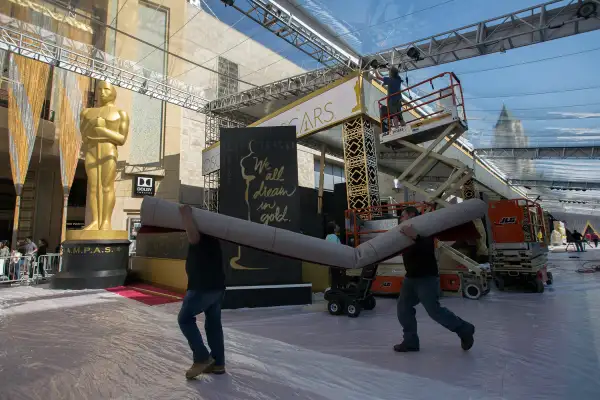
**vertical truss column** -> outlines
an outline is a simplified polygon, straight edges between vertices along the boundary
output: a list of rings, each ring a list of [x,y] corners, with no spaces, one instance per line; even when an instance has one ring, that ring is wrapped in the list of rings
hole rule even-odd
[[[244,123],[220,116],[213,113],[207,113],[205,120],[205,146],[209,147],[220,141],[220,127],[231,128],[245,127]],[[219,208],[219,195],[220,171],[217,170],[204,175],[203,206],[209,211],[218,212]]]
[[[210,173],[204,176],[203,201],[204,208],[210,211],[218,212],[218,195],[220,171],[218,170]],[[218,142],[219,140],[219,130],[218,119],[214,113],[207,113],[205,117],[205,146],[208,147]]]
[[[345,168],[348,209],[365,209],[372,206],[380,206],[379,188],[378,181],[378,171],[376,153],[374,128],[371,122],[362,116],[360,116],[343,123],[342,132]]]
[[[204,176],[204,207],[209,211],[218,212],[219,208],[219,192],[220,170],[216,170]]]

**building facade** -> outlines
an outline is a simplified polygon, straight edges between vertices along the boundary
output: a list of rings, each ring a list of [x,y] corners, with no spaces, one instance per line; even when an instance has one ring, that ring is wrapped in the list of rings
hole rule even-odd
[[[69,10],[52,1],[32,0],[7,0],[0,5],[0,14],[37,26],[102,51],[108,55],[131,61],[153,73],[171,77],[201,89],[205,100],[211,100],[250,88],[245,82],[260,85],[304,72],[302,68],[222,22],[200,7],[201,3],[188,0],[163,0],[159,3],[142,0],[80,0]],[[135,194],[138,178],[150,178],[155,187],[155,196],[199,206],[203,205],[202,151],[205,147],[205,115],[192,111],[119,87],[116,105],[130,115],[131,121],[128,139],[124,146],[120,147],[116,188],[117,199],[112,224],[114,229],[129,230],[138,222],[142,196]],[[62,199],[58,137],[56,79],[51,75],[47,89],[47,97],[25,186],[21,209],[19,238],[47,239],[52,250],[60,243]],[[4,81],[0,98],[0,240],[10,239],[12,230],[14,205],[14,196],[8,151],[8,136],[6,86]],[[86,178],[83,165],[79,165],[70,195],[67,222],[67,229],[81,228],[86,220],[85,196]],[[319,186],[315,163],[321,158],[317,151],[299,145],[298,158],[299,185],[312,188]],[[327,156],[325,190],[332,190],[332,184],[344,181],[343,160]],[[90,91],[84,95],[85,107],[95,105],[94,81],[89,78]],[[380,182],[386,182],[391,195],[394,178],[381,176]]]

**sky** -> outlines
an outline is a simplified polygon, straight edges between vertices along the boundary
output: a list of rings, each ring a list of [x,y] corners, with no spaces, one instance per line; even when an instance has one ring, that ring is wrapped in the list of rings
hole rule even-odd
[[[515,118],[521,118],[530,146],[566,146],[600,144],[600,82],[596,69],[600,62],[600,30],[509,51],[410,72],[409,79],[413,84],[441,72],[454,71],[461,80],[466,100],[469,123],[468,139],[476,147],[493,147],[493,129],[501,109],[504,104]],[[305,9],[329,27],[360,55],[372,54],[388,48],[539,4],[543,0],[506,0],[500,1],[478,0],[296,0],[297,6]],[[231,8],[224,8],[220,0],[205,0],[205,4],[224,22],[231,25],[237,22],[235,28],[305,68],[314,69],[319,67],[315,62],[252,21],[239,18],[243,15]],[[498,162],[503,170],[521,179],[589,180],[600,175],[600,163],[587,161],[550,162],[536,161],[528,171],[518,171],[515,163]],[[596,87],[588,90],[572,90],[587,87]],[[540,92],[554,92],[545,94],[525,95]],[[518,63],[529,63],[524,65],[510,66]]]

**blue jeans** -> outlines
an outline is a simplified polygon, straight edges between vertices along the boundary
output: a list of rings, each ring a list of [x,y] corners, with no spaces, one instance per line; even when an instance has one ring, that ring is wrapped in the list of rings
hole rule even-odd
[[[188,342],[193,354],[193,362],[204,362],[211,356],[214,358],[216,366],[225,366],[224,339],[221,318],[221,305],[224,295],[224,290],[203,291],[197,290],[188,290],[185,295],[181,309],[178,315],[178,322],[181,330]],[[203,312],[205,315],[205,328],[210,354],[204,343],[201,334],[196,323],[196,316]]]
[[[417,278],[406,278],[405,277],[397,304],[397,313],[398,319],[403,328],[404,336],[404,341],[406,345],[419,347],[419,340],[417,332],[417,323],[415,305],[422,303],[429,316],[435,321],[449,330],[456,333],[460,336],[467,335],[471,332],[472,325],[464,321],[446,308],[441,306],[439,300],[441,290],[440,287],[440,282],[438,277],[421,277]]]

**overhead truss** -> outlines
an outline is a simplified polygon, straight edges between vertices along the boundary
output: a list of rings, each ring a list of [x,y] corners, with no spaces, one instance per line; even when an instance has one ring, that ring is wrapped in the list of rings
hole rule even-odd
[[[600,28],[600,21],[596,13],[588,17],[577,16],[583,3],[593,3],[600,7],[597,0],[584,2],[579,0],[554,0],[495,18],[486,20],[408,43],[371,55],[368,59],[375,59],[381,63],[399,64],[407,70],[424,68],[499,52],[592,31]],[[410,49],[412,57],[408,55]]]
[[[330,67],[340,64],[352,69],[357,69],[359,65],[359,58],[327,39],[275,1],[269,0],[244,0],[232,1],[220,0],[234,8],[312,58],[325,66]]]
[[[509,185],[514,186],[539,187],[560,190],[600,190],[600,182],[582,182],[560,181],[534,180],[527,180],[511,179],[509,181]]]
[[[76,73],[109,82],[116,86],[137,92],[156,99],[165,101],[190,110],[203,111],[208,102],[204,97],[204,90],[173,79],[153,71],[143,68],[132,61],[120,59],[109,55],[93,47],[61,36],[31,24],[0,14],[0,49],[15,53],[30,58]]]
[[[475,151],[477,155],[490,159],[552,159],[600,159],[600,147],[596,146],[586,146],[584,147],[541,147],[519,148],[477,148]]]
[[[231,111],[272,100],[279,100],[291,97],[302,97],[339,79],[353,72],[342,66],[336,66],[331,68],[325,68],[308,72],[274,82],[215,100],[211,101],[207,107],[209,111],[221,113]]]

